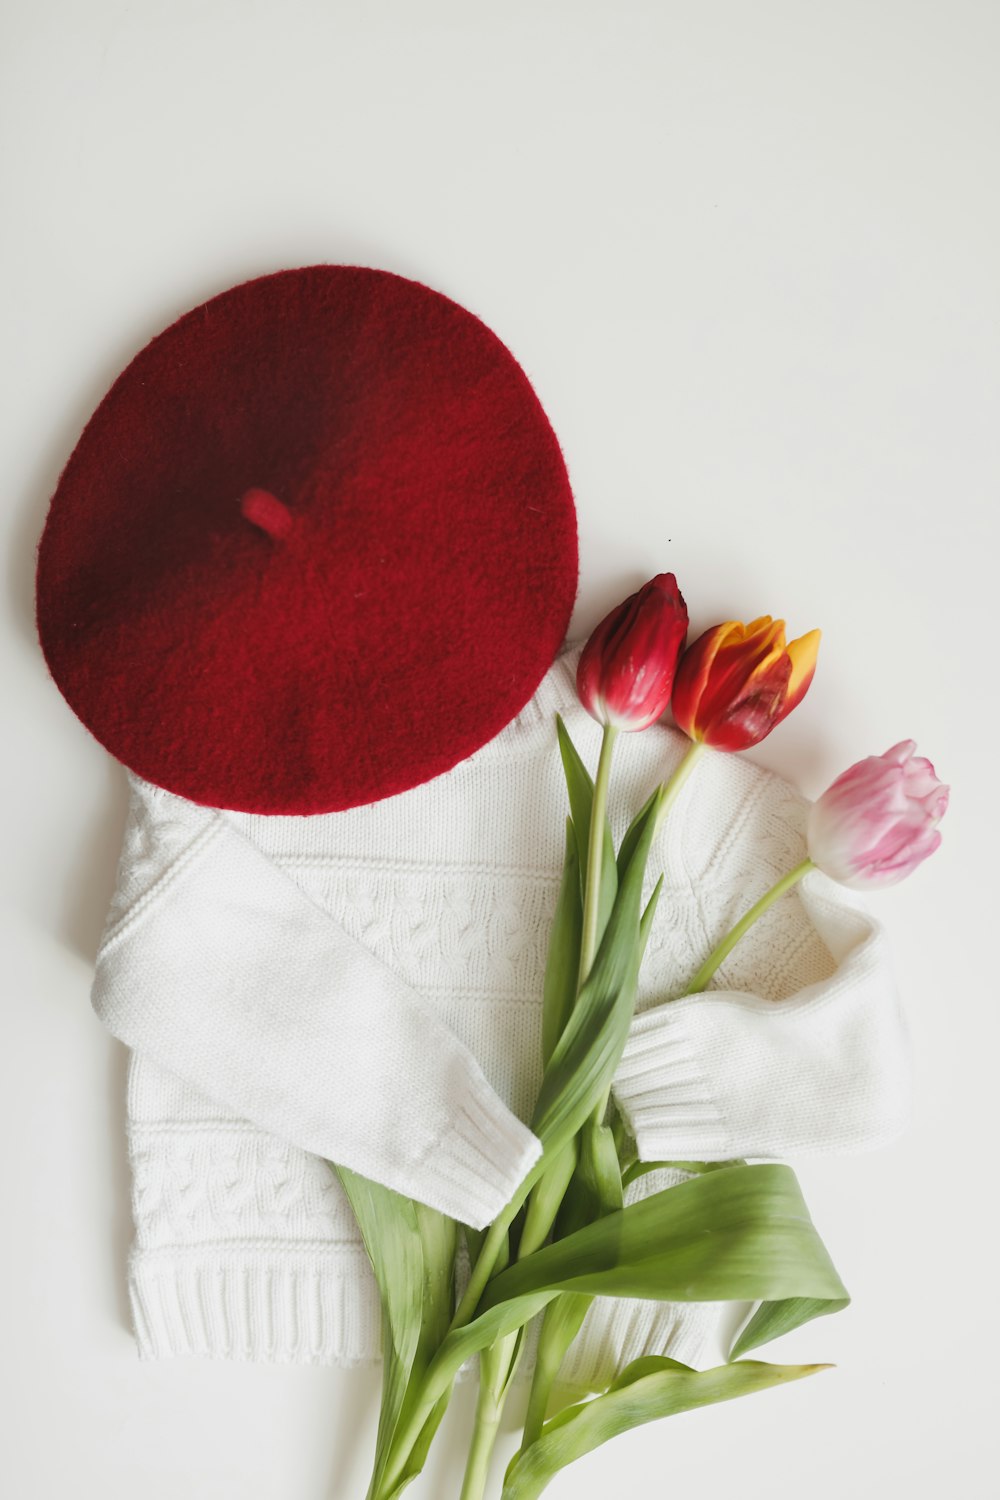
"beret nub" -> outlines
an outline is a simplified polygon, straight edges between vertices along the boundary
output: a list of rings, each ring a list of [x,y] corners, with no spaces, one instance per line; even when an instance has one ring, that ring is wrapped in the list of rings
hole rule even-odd
[[[249,489],[240,499],[240,508],[244,518],[276,540],[288,535],[293,523],[293,515],[284,504],[268,491],[257,488]]]
[[[577,575],[576,513],[556,437],[525,375],[504,345],[480,320],[437,292],[390,273],[354,267],[315,266],[267,276],[229,290],[182,317],[137,355],[96,410],[59,481],[39,549],[37,625],[53,678],[79,717],[114,756],[153,783],[206,805],[267,813],[314,813],[344,809],[404,791],[456,765],[499,732],[530,698],[562,643],[574,601]]]

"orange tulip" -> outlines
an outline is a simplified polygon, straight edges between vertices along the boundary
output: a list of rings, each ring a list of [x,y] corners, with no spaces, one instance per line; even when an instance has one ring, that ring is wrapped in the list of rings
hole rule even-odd
[[[786,644],[784,621],[765,616],[748,624],[725,622],[702,634],[684,653],[677,670],[671,703],[677,725],[694,740],[722,750],[739,751],[761,742],[802,700],[814,675],[821,631],[815,630]]]

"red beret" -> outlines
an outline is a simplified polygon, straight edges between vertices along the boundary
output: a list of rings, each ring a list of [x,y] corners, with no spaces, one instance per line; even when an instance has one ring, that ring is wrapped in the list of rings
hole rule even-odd
[[[577,552],[574,504],[558,443],[524,373],[498,338],[463,307],[417,283],[370,268],[315,266],[266,276],[229,290],[183,316],[136,356],[95,411],[59,482],[39,549],[37,601],[39,635],[52,675],[76,714],[117,759],[155,784],[205,805],[266,813],[315,813],[344,809],[406,790],[454,766],[494,736],[529,700],[564,638],[576,594]]]

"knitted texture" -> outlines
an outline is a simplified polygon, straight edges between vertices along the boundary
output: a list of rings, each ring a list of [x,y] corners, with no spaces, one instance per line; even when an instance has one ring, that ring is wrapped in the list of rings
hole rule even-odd
[[[130,823],[93,997],[99,1013],[131,1046],[129,1121],[136,1235],[129,1274],[139,1352],[305,1361],[364,1360],[378,1357],[378,1308],[370,1271],[345,1199],[317,1150],[470,1220],[495,1211],[534,1150],[526,1128],[540,1079],[540,999],[547,940],[559,882],[565,798],[553,719],[561,711],[587,763],[595,763],[601,730],[576,704],[576,650],[566,650],[522,713],[474,755],[428,785],[343,813],[305,818],[213,813],[133,778]],[[706,756],[674,806],[651,856],[649,884],[662,869],[666,881],[642,972],[637,1016],[614,1090],[647,1161],[779,1156],[876,1145],[897,1132],[907,1116],[906,1047],[881,933],[871,919],[826,878],[813,874],[762,919],[717,973],[712,994],[667,1004],[741,913],[803,856],[804,801],[786,784],[740,757]],[[645,1351],[696,1361],[718,1309],[599,1298],[571,1355],[568,1376],[581,1386]],[[687,741],[658,725],[619,742],[613,788],[615,835],[682,756]],[[297,922],[280,964],[254,977],[261,928],[281,941],[268,901]],[[320,983],[300,974],[299,956],[329,952]],[[654,1172],[632,1187],[636,1197],[679,1178]],[[267,900],[245,910],[246,868]],[[384,1055],[373,1074],[369,1043]]]

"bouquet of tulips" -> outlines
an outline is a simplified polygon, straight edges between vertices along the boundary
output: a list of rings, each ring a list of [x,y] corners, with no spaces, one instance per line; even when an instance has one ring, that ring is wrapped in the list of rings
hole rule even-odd
[[[802,1378],[825,1366],[770,1364],[741,1357],[782,1333],[845,1306],[849,1297],[810,1219],[793,1171],[778,1163],[682,1163],[686,1180],[631,1203],[624,1191],[635,1178],[666,1163],[638,1162],[635,1144],[610,1104],[611,1088],[632,1020],[639,970],[663,881],[643,903],[644,878],[658,830],[700,757],[711,750],[735,752],[757,744],[799,704],[814,677],[819,631],[786,643],[783,622],[764,617],[746,625],[730,622],[709,630],[684,651],[688,614],[672,575],[659,575],[601,622],[580,656],[577,683],[582,704],[604,725],[600,757],[592,779],[561,722],[556,725],[570,803],[563,874],[552,928],[541,1008],[542,1083],[530,1124],[544,1150],[498,1219],[484,1232],[463,1231],[471,1269],[462,1296],[455,1299],[460,1229],[438,1213],[341,1168],[339,1174],[360,1226],[382,1299],[384,1365],[380,1417],[369,1500],[397,1497],[423,1466],[461,1366],[479,1355],[479,1394],[462,1500],[481,1498],[503,1405],[525,1346],[526,1328],[537,1319],[537,1347],[522,1441],[505,1475],[502,1500],[533,1500],[560,1469],[613,1436],[645,1422]],[[938,846],[948,792],[909,741],[846,770],[813,806],[808,823],[808,855],[747,912],[680,990],[698,994],[752,923],[815,866],[842,883],[871,888],[899,881]],[[560,1405],[559,1369],[595,1296],[758,1304],[723,1366],[701,1371],[656,1354],[635,1360],[586,1400]],[[692,743],[673,776],[638,810],[616,851],[607,815],[613,753],[620,731],[644,731],[672,705],[674,720]]]

